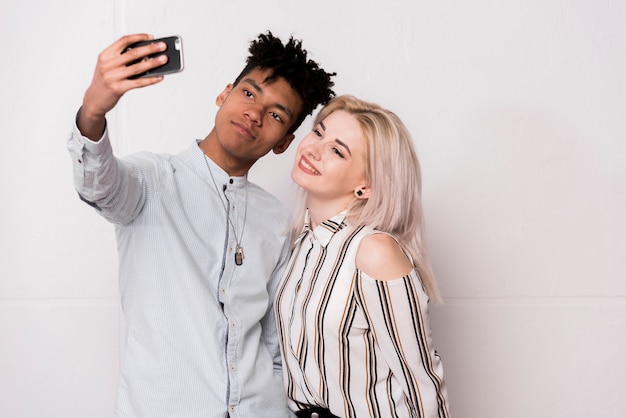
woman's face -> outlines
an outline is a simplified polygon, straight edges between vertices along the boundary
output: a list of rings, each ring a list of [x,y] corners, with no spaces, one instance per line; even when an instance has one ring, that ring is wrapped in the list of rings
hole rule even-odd
[[[308,192],[309,197],[341,203],[345,202],[344,208],[355,196],[355,191],[366,186],[365,173],[365,141],[362,130],[356,118],[347,112],[339,110],[330,114],[313,129],[300,143],[297,150],[294,166],[291,174],[294,181]]]

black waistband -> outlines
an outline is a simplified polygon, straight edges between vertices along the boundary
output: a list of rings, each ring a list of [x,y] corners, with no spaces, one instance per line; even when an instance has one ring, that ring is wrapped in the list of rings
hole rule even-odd
[[[319,407],[312,407],[310,408],[304,409],[296,412],[296,416],[299,418],[341,418],[334,415],[327,409]]]

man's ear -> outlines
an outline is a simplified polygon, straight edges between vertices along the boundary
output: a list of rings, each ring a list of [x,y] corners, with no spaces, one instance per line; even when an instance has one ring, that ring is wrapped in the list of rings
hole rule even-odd
[[[233,87],[233,84],[228,84],[222,92],[217,96],[216,101],[217,106],[221,107],[222,103],[223,104],[230,93]]]
[[[273,152],[276,154],[280,154],[286,151],[292,142],[296,135],[292,134],[287,134],[283,139],[278,142],[273,148]]]

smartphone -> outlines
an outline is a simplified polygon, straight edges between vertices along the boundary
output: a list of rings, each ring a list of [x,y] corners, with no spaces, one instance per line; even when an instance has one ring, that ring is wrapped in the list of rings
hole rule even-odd
[[[165,50],[154,54],[148,55],[147,58],[153,58],[163,54],[167,55],[168,60],[165,64],[142,73],[129,77],[129,79],[135,79],[139,78],[170,74],[182,71],[184,67],[183,58],[182,40],[180,36],[170,36],[167,37],[134,43],[128,46],[123,52],[124,53],[131,49],[157,42],[163,42],[167,45]],[[129,66],[135,64],[141,60],[137,60],[127,64]]]

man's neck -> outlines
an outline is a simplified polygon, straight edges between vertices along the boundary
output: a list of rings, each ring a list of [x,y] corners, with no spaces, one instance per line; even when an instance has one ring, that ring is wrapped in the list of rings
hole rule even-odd
[[[233,156],[228,154],[220,145],[216,137],[215,128],[200,142],[199,146],[206,156],[221,168],[230,176],[237,177],[246,175],[249,170],[255,162],[245,163]]]

